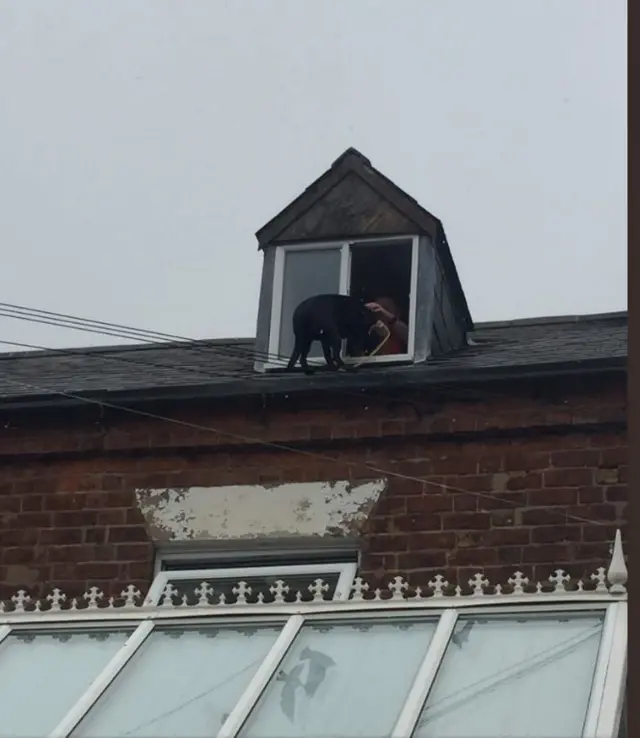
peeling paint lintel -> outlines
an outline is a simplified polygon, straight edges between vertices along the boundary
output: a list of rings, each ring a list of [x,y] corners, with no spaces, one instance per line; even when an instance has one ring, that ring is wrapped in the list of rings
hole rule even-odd
[[[285,539],[297,539],[299,547],[306,538],[317,542],[324,539],[333,542],[337,539],[359,535],[373,507],[386,486],[385,479],[354,483],[347,480],[305,483],[286,483],[275,486],[239,485],[211,487],[136,489],[136,498],[155,543],[177,541],[228,541],[245,548],[247,543],[255,541],[274,540],[280,547]]]

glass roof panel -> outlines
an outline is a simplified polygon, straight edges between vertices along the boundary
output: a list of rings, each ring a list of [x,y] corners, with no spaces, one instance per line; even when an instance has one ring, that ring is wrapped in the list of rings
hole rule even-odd
[[[0,733],[7,738],[30,738],[48,735],[80,698],[93,681],[127,640],[133,629],[110,630],[82,628],[58,628],[43,631],[25,630],[12,632],[0,645]]]
[[[123,735],[140,738],[182,736],[193,738],[215,736],[281,631],[283,626],[214,625],[192,625],[184,622],[179,625],[157,626],[72,734],[76,738],[112,738]]]
[[[245,738],[299,738],[306,735],[315,738],[341,736],[381,736],[390,735],[426,653],[439,619],[429,615],[418,619],[397,619],[318,622],[304,625],[240,733]]]
[[[604,612],[582,613],[533,613],[499,616],[460,616],[414,734],[414,738],[475,738],[479,736],[514,738],[573,738],[582,734],[604,622]]]
[[[228,738],[322,738],[332,736],[396,736],[419,738],[512,738],[573,738],[585,732],[614,736],[618,734],[626,664],[626,603],[603,596],[601,602],[558,603],[536,593],[537,603],[512,595],[503,596],[505,607],[476,595],[470,611],[451,598],[403,603],[396,588],[393,601],[302,603],[296,606],[254,604],[255,613],[212,605],[210,617],[203,608],[115,607],[76,609],[0,614],[0,638],[0,736],[14,738],[48,735],[58,726],[57,738],[75,738],[205,736]]]

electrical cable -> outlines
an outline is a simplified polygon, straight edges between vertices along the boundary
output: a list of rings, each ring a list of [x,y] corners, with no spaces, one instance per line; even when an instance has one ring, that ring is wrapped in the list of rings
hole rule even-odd
[[[7,314],[2,312],[1,306],[9,303],[0,303],[0,317],[4,316],[29,322],[37,322],[60,327],[140,341],[158,348],[157,338],[148,338],[146,334],[169,339],[179,338],[182,343],[173,346],[181,349],[205,356],[225,357],[245,360],[255,359],[260,353],[240,348],[216,345],[203,346],[200,341],[154,331],[147,331],[124,326],[127,333],[120,333],[120,325],[70,316],[75,323],[71,324],[58,320],[57,315],[66,320],[67,315],[48,311],[42,311],[20,306],[14,306],[24,312],[19,314]],[[226,371],[218,367],[213,374],[197,368],[181,366],[187,372],[217,379],[224,377],[231,379],[246,378],[255,379],[256,375],[251,367],[234,369]],[[388,401],[400,400],[386,389],[384,396],[378,395],[369,388],[366,393],[367,397]],[[13,345],[44,350],[74,353],[74,349],[48,349],[30,344],[6,341],[7,345]],[[333,393],[360,398],[364,397],[364,390],[358,393],[336,387]],[[157,364],[150,362],[135,361],[135,363],[169,369],[176,371],[179,367]],[[509,396],[507,394],[485,391],[483,395],[502,399]],[[53,317],[43,320],[30,316],[29,312],[42,313]],[[97,356],[105,349],[98,348],[92,352],[88,349],[83,349],[83,354]],[[463,400],[465,388],[456,383],[455,392]],[[106,359],[134,363],[134,360],[103,356]],[[408,401],[405,396],[402,401],[408,402],[418,408],[420,402],[413,399]],[[108,332],[97,326],[113,326]]]
[[[63,318],[68,318],[79,323],[94,324],[107,327],[112,326],[120,330],[121,325],[107,323],[103,321],[95,321],[74,316],[70,316],[49,311],[41,311],[21,306],[17,306],[6,303],[0,303],[0,306],[5,305],[12,308],[16,308],[27,313],[31,312],[47,314],[53,317],[51,324],[61,327],[66,327],[84,329],[80,326],[74,325],[64,325],[60,326],[56,319],[59,316]],[[159,364],[148,362],[141,362],[120,357],[108,357],[103,355],[100,351],[94,352],[83,350],[83,355],[92,355],[102,360],[110,360],[140,365],[141,364],[174,370],[176,369],[189,371],[195,373],[214,378],[218,378],[224,375],[219,372],[212,375],[190,367],[177,367],[169,365]],[[497,501],[506,501],[502,498],[498,498],[485,493],[474,492],[449,485],[431,482],[425,479],[413,478],[413,481],[418,481],[454,491],[469,493]],[[194,340],[188,339],[171,334],[167,334],[154,331],[144,331],[126,326],[121,326],[124,330],[129,331],[137,335],[147,333],[151,335],[172,338],[177,338],[188,343]],[[9,345],[17,345],[26,346],[46,351],[54,351],[56,350],[31,344],[22,344],[18,342],[0,341]],[[574,519],[584,522],[602,524],[600,521],[573,516]],[[346,393],[362,399],[362,394],[350,393]],[[19,317],[23,319],[29,320],[28,315],[14,316],[10,317]],[[90,328],[91,332],[102,332],[102,329]],[[215,429],[205,428],[214,432],[221,433],[221,431]],[[148,339],[147,340],[157,346],[157,341]],[[299,452],[299,450],[287,447],[287,450]],[[237,379],[238,373],[235,372],[231,376]],[[171,422],[175,422],[175,419],[163,418]],[[139,412],[129,408],[126,409],[131,412]],[[60,392],[53,390],[49,390],[57,394],[61,394]],[[326,457],[325,460],[329,459],[337,461],[331,457]],[[558,513],[566,519],[566,514]],[[116,335],[113,333],[106,333],[106,335]],[[78,399],[86,400],[88,398],[80,398],[78,395]],[[514,506],[520,506],[515,503],[511,502]],[[344,390],[337,390],[342,394]],[[390,400],[388,396],[383,399]],[[252,440],[259,442],[257,438]],[[250,376],[255,376],[252,372]],[[505,395],[495,395],[502,397]]]
[[[144,367],[148,366],[168,370],[178,375],[180,371],[185,371],[191,374],[196,374],[211,379],[218,380],[222,378],[233,380],[244,377],[252,379],[256,379],[256,375],[253,371],[244,375],[240,372],[228,373],[219,370],[213,373],[187,366],[180,366],[147,361],[140,361],[119,356],[113,356],[105,355],[104,349],[51,349],[41,345],[16,341],[0,340],[0,344],[43,351],[52,352],[57,355],[70,356],[88,356],[103,361],[130,364]],[[384,403],[401,402],[400,398],[386,390],[383,395],[369,389],[356,392],[337,387],[332,389],[332,394],[355,398],[359,400],[367,399]],[[418,401],[412,399],[403,401],[418,407]],[[458,394],[463,397],[464,388],[457,387]],[[471,412],[470,414],[482,418],[483,414]],[[495,395],[500,399],[504,395]]]
[[[188,348],[198,349],[201,345],[201,340],[189,338],[184,336],[143,329],[139,329],[120,324],[84,318],[0,302],[0,316],[17,319],[25,319],[30,318],[32,322],[77,329],[95,333],[155,344],[160,340],[187,344]],[[288,362],[289,357],[266,352],[262,352],[225,345],[224,351],[239,358],[253,357],[259,360],[275,362]]]
[[[437,482],[375,466],[366,462],[346,461],[329,455],[297,448],[284,444],[239,434],[200,424],[96,399],[81,396],[74,393],[54,389],[44,386],[5,378],[10,384],[72,399],[101,407],[129,413],[139,416],[170,423],[230,438],[248,444],[252,444],[300,455],[317,460],[334,463],[349,467],[366,469],[386,477],[392,477],[459,493],[467,494],[501,503],[508,507],[519,508],[523,505],[508,499],[487,493],[465,489],[441,482]],[[564,512],[547,510],[548,515],[559,515],[565,522],[570,519],[579,522],[598,525],[609,524],[598,520],[585,518]]]

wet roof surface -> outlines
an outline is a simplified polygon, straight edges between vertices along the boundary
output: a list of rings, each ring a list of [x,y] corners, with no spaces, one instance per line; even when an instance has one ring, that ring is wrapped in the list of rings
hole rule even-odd
[[[355,383],[355,378],[374,377],[386,383],[411,377],[412,381],[432,382],[448,373],[452,378],[490,371],[561,365],[579,365],[601,361],[625,361],[627,354],[627,313],[612,313],[601,315],[536,319],[478,324],[469,337],[470,345],[454,353],[411,366],[391,366],[368,368],[354,375],[317,372],[312,379],[303,374],[279,373],[265,375],[253,371],[254,340],[247,338],[203,340],[186,343],[157,343],[122,346],[43,351],[25,351],[0,354],[0,403],[61,393],[106,393],[110,395],[176,388],[215,389],[217,394],[232,394],[251,391],[275,392],[286,384],[289,392],[293,383],[301,388],[321,382]]]

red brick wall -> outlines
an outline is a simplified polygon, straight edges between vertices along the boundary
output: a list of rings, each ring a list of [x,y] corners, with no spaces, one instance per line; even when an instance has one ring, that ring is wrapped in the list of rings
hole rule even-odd
[[[605,565],[615,528],[625,524],[627,461],[624,384],[603,381],[595,388],[586,384],[557,385],[542,398],[521,387],[485,395],[481,402],[471,397],[447,400],[422,393],[411,398],[413,405],[382,397],[264,401],[194,409],[165,407],[154,411],[182,421],[250,437],[243,440],[184,425],[97,411],[76,419],[67,413],[47,420],[18,415],[8,417],[0,445],[0,596],[6,597],[22,586],[36,596],[56,585],[73,595],[95,585],[115,595],[131,581],[145,591],[152,576],[153,548],[132,491],[137,487],[200,486],[375,477],[383,475],[365,465],[413,478],[390,477],[388,490],[371,515],[363,539],[363,575],[376,582],[400,573],[421,586],[437,572],[463,585],[473,572],[483,571],[490,579],[504,581],[517,569],[539,580],[559,566],[579,577],[589,576],[598,565]],[[284,444],[335,458],[336,462],[266,446],[250,439]]]
[[[605,435],[575,434],[513,442],[504,440],[481,443],[445,444],[427,451],[428,458],[406,459],[401,467],[434,483],[426,484],[391,479],[387,496],[381,500],[371,520],[368,553],[363,565],[364,573],[387,579],[391,571],[400,573],[416,584],[426,583],[435,573],[443,573],[449,581],[463,584],[480,569],[491,581],[502,583],[518,569],[537,581],[545,579],[558,567],[568,570],[575,577],[588,577],[598,566],[606,564],[616,527],[624,527],[627,492],[627,452],[623,435],[615,433]],[[453,491],[437,485],[441,482],[470,492]]]

